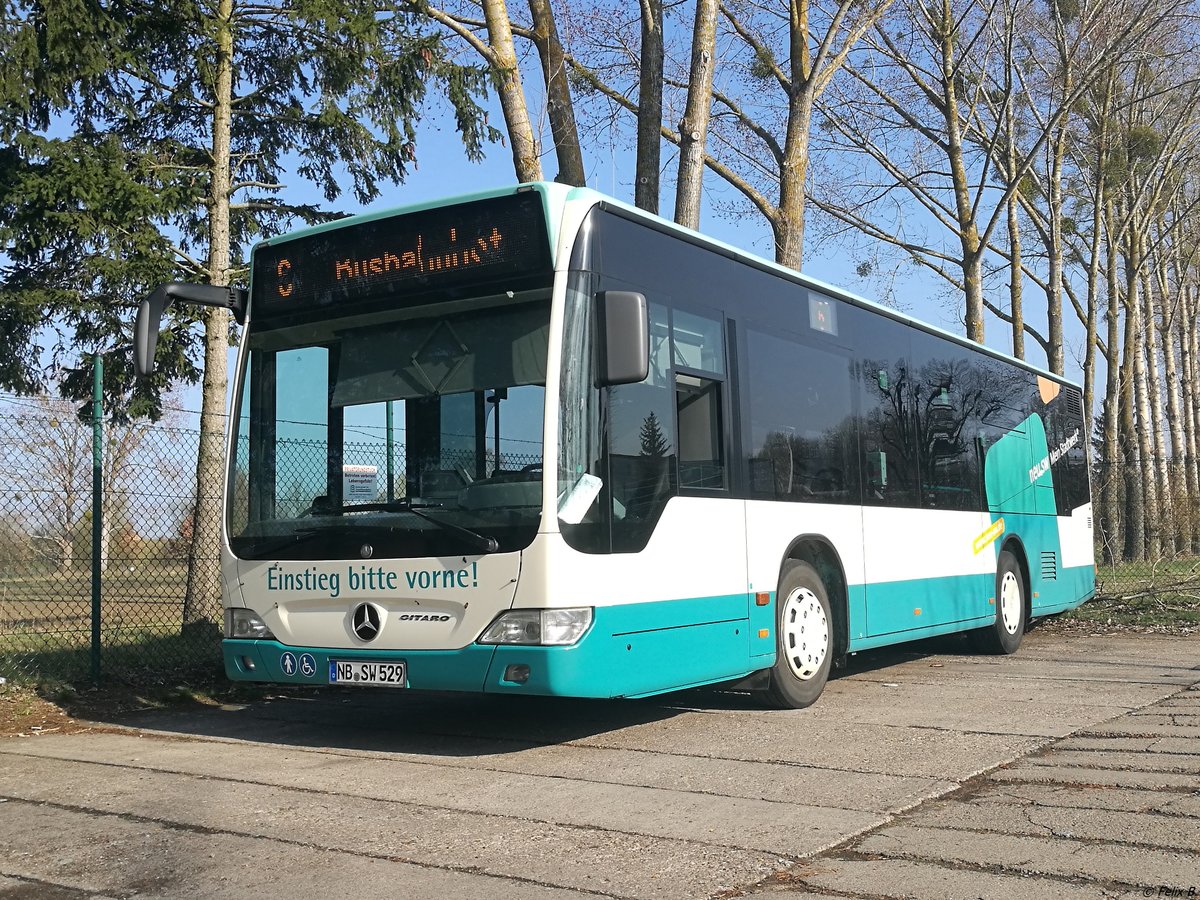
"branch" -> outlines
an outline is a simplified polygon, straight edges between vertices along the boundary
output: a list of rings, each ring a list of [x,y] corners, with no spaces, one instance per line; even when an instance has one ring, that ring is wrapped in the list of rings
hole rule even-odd
[[[719,9],[737,33],[754,52],[757,59],[765,65],[787,95],[791,96],[793,86],[791,81],[776,62],[773,53],[760,42],[723,3],[719,3]]]

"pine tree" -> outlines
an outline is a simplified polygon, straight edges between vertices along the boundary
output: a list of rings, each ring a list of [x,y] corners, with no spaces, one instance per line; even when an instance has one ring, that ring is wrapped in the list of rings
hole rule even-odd
[[[665,436],[655,413],[651,411],[644,420],[640,431],[641,455],[645,457],[658,458],[663,458],[667,456],[670,449],[670,445]]]
[[[147,389],[131,385],[130,310],[155,282],[170,278],[224,284],[243,281],[248,243],[295,221],[317,222],[332,215],[314,207],[286,203],[281,178],[287,169],[316,184],[331,204],[345,191],[363,204],[376,198],[385,184],[400,182],[415,159],[415,124],[429,85],[440,85],[450,102],[469,157],[478,157],[484,140],[494,137],[475,98],[487,89],[484,71],[450,64],[437,37],[421,31],[418,18],[361,0],[293,0],[235,5],[231,0],[129,0],[120,4],[71,0],[17,0],[6,4],[0,32],[0,249],[6,259],[0,289],[0,386],[27,391],[44,387],[39,341],[51,323],[67,335],[53,350],[54,362],[71,365],[73,353],[106,350],[110,411],[154,411],[159,389],[175,377],[197,378],[202,351],[204,383],[193,551],[184,622],[217,617],[222,442],[230,323],[226,312],[175,310],[175,325],[203,319],[203,336],[186,329],[165,333],[158,352],[159,379]],[[82,391],[89,377],[81,366],[66,377],[67,388]]]

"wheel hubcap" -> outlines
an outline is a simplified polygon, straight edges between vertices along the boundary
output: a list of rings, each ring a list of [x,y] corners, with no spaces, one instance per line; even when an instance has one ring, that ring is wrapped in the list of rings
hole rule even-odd
[[[793,674],[801,680],[808,680],[814,677],[820,669],[828,652],[829,642],[829,625],[825,610],[817,596],[809,589],[800,587],[790,593],[784,603],[781,626],[781,649]]]
[[[1000,594],[1002,623],[1006,631],[1010,634],[1016,634],[1021,621],[1022,605],[1021,588],[1018,579],[1010,570],[1002,576]]]

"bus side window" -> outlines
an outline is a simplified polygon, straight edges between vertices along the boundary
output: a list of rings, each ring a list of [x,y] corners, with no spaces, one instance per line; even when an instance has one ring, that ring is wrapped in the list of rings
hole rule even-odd
[[[915,398],[910,368],[911,329],[905,324],[848,307],[845,311],[855,332],[859,356],[855,363],[855,374],[861,407],[859,416],[860,436],[860,463],[863,481],[862,501],[865,505],[907,507],[920,506],[913,407]]]
[[[923,507],[972,511],[986,509],[982,488],[982,454],[979,439],[988,418],[1001,406],[1014,402],[1008,369],[986,355],[918,331],[912,339],[912,370],[916,397],[914,405],[915,431],[920,467]]]
[[[615,553],[636,551],[644,547],[666,502],[675,492],[677,445],[675,438],[670,375],[670,352],[669,310],[663,304],[651,301],[649,305],[651,346],[650,372],[642,383],[606,387],[608,410],[608,465],[612,526],[612,549]]]
[[[746,326],[746,364],[750,431],[749,462],[751,495],[756,498],[826,503],[858,503],[858,487],[852,450],[856,442],[853,412],[853,389],[849,359],[828,347],[819,347],[777,328],[767,331],[752,322]]]
[[[722,489],[726,487],[724,452],[724,437],[721,408],[721,382],[680,372],[676,374],[676,411],[679,441],[679,483],[681,488],[704,489]]]

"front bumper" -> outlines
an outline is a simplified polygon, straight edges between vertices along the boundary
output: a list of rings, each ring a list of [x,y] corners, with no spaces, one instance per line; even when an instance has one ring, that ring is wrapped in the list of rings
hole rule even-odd
[[[474,644],[455,650],[336,649],[289,646],[274,640],[224,639],[222,646],[226,673],[232,680],[313,685],[328,685],[329,659],[406,662],[409,689],[602,698],[636,697],[742,677],[773,662],[774,640],[749,636],[746,594],[687,602],[676,601],[597,608],[592,627],[575,646],[489,645]],[[510,665],[528,666],[528,679],[519,683],[504,678]]]

